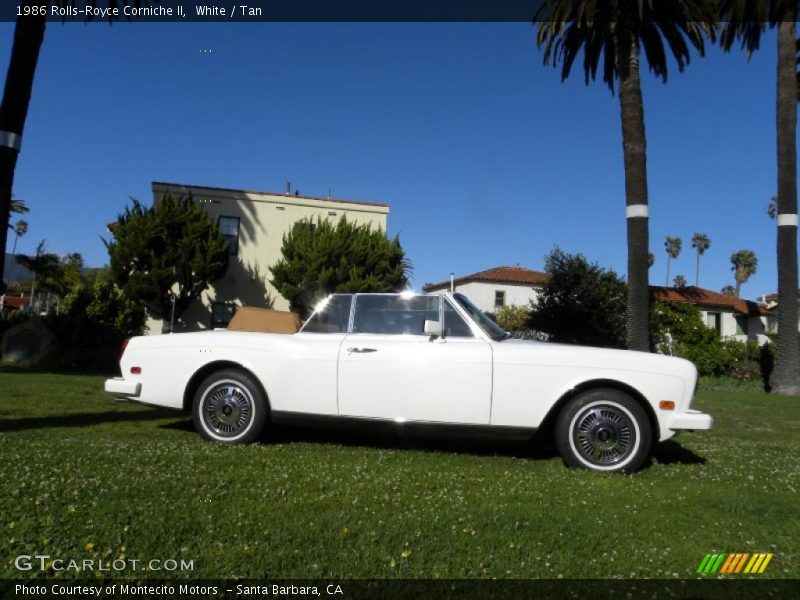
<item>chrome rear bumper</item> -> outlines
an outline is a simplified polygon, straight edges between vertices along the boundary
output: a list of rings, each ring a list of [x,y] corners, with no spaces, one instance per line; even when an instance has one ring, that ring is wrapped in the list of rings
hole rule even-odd
[[[121,377],[106,379],[104,386],[105,392],[112,394],[118,397],[129,398],[135,398],[139,396],[141,392],[141,383],[128,381]]]

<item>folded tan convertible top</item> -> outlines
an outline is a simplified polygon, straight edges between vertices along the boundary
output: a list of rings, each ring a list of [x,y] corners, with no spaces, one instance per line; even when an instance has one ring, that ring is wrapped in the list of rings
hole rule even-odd
[[[233,331],[243,331],[291,334],[297,332],[302,324],[299,315],[293,312],[279,311],[269,309],[252,307],[239,307],[235,313],[228,325],[227,329]]]

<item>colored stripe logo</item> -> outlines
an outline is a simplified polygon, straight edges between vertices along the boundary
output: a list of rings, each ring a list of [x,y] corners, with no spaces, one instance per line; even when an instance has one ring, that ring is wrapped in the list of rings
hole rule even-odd
[[[710,574],[759,574],[763,573],[773,557],[774,553],[749,553],[741,552],[739,553],[728,553],[706,554],[697,569],[695,573]]]

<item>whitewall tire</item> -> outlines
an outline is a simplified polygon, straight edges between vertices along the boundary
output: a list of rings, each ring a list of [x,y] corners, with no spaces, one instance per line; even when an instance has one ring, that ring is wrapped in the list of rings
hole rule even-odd
[[[230,444],[241,444],[253,442],[259,438],[266,422],[267,404],[262,390],[249,374],[235,369],[225,369],[213,373],[202,382],[195,393],[192,412],[195,428],[204,439]]]
[[[649,456],[652,445],[652,428],[648,417],[643,407],[629,395],[617,389],[599,388],[585,391],[577,395],[560,413],[556,425],[556,445],[566,465],[608,472],[632,472],[638,470]]]

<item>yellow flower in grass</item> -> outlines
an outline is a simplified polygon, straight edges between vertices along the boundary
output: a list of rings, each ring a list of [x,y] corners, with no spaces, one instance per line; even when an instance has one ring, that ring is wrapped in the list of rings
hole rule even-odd
[[[401,553],[401,557],[403,558],[407,558],[412,554],[412,550],[409,548],[405,548]]]
[[[94,544],[90,542],[87,542],[84,546],[84,550],[88,552],[90,551],[94,548]]]

